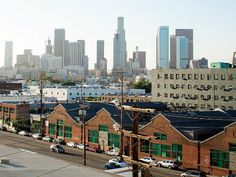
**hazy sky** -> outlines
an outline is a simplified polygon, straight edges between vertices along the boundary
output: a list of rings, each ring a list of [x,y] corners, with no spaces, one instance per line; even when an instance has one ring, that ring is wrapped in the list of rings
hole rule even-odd
[[[105,40],[105,56],[108,60],[108,67],[111,68],[113,61],[113,37],[117,27],[117,17],[122,15],[125,19],[125,24],[128,58],[131,56],[137,45],[139,49],[147,52],[147,68],[152,70],[155,66],[155,40],[158,27],[162,25],[168,25],[170,28],[170,34],[174,34],[175,28],[190,28],[194,29],[194,59],[205,57],[211,61],[222,61],[231,62],[233,53],[236,49],[236,20],[235,18],[236,0],[0,0],[0,66],[4,65],[4,44],[6,40],[12,40],[14,51],[14,62],[15,64],[17,54],[22,54],[24,49],[32,49],[34,54],[41,55],[45,52],[45,41],[49,36],[53,42],[54,33],[54,28],[65,28],[66,32],[66,39],[73,41],[83,38],[86,42],[86,53],[89,57],[89,68],[93,68],[96,60],[96,40],[101,39]]]

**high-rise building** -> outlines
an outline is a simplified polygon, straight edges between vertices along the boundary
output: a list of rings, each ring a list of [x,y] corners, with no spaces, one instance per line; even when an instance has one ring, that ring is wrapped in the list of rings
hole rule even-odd
[[[65,34],[65,30],[63,29],[55,29],[54,34],[54,52],[55,56],[59,56],[63,58],[64,60],[64,50]]]
[[[114,36],[113,43],[113,69],[125,69],[125,68],[127,61],[126,41],[125,38],[124,22],[124,18],[122,17],[118,17],[118,27],[117,31]]]
[[[176,36],[186,36],[184,37],[188,38],[188,47],[189,61],[193,59],[193,29],[176,29]]]
[[[47,40],[46,49],[46,54],[52,54],[52,49],[51,40],[49,39]]]
[[[84,61],[85,51],[85,41],[83,40],[79,40],[77,41],[78,45],[78,65],[84,67],[85,65]]]
[[[170,38],[170,63],[169,67],[172,68],[176,68],[176,36],[175,35],[171,35]]]
[[[141,68],[146,68],[146,52],[144,51],[136,51],[138,52],[133,52],[133,58],[135,58],[139,61],[140,67]]]
[[[63,66],[68,66],[69,64],[69,40],[65,40],[64,43],[64,53],[63,62]]]
[[[176,36],[176,68],[181,69],[185,69],[189,68],[189,64],[188,49],[188,38],[184,36]]]
[[[157,33],[156,42],[156,68],[169,68],[169,27],[167,26],[160,26]]]
[[[97,66],[96,64],[98,71],[101,67],[100,64],[102,59],[104,59],[104,40],[97,40]]]
[[[78,42],[70,42],[69,45],[69,54],[68,65],[77,65],[78,67],[79,63],[78,59],[79,51]]]
[[[6,41],[5,44],[5,59],[4,66],[7,67],[12,67],[13,65],[13,42],[11,41]]]
[[[207,59],[203,57],[204,58],[202,58],[198,60],[191,60],[190,63],[190,68],[196,69],[199,68],[208,68],[208,59]]]

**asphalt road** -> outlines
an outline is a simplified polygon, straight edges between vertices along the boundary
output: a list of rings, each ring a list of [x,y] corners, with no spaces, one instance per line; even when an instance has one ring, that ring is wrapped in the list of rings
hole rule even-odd
[[[65,148],[66,153],[64,154],[58,154],[50,151],[49,147],[51,143],[40,141],[42,140],[36,140],[30,137],[21,136],[16,134],[13,134],[8,132],[4,132],[0,131],[0,144],[1,144],[16,148],[22,148],[35,152],[45,155],[64,160],[71,163],[75,164],[83,164],[83,150],[78,149],[64,146],[66,147]],[[108,156],[104,154],[100,154],[92,152],[87,152],[87,166],[98,169],[103,169],[103,165],[110,159],[113,157],[109,156]],[[174,170],[165,169],[165,168],[152,167],[151,170],[153,177],[175,177],[180,176],[181,172]]]

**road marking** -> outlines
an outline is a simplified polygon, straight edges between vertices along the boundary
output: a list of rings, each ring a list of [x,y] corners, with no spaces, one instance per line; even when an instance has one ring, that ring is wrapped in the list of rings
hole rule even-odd
[[[35,152],[24,149],[21,148],[20,150],[24,152],[30,153],[33,154],[38,154]]]

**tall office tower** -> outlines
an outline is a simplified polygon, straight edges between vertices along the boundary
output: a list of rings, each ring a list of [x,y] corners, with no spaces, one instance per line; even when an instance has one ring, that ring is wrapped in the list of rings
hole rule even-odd
[[[87,76],[88,75],[89,65],[89,59],[87,55],[84,55],[83,57],[83,61],[84,67],[83,65],[84,71],[84,76]]]
[[[188,53],[189,50],[188,46],[189,48],[188,42],[188,38],[184,36],[176,36],[176,68],[181,69],[185,69],[189,68],[189,58]]]
[[[64,43],[64,55],[63,62],[63,66],[68,66],[69,64],[69,40],[65,40]]]
[[[77,41],[78,45],[78,65],[84,67],[85,63],[84,64],[85,49],[85,41],[83,40],[79,40]]]
[[[70,42],[69,45],[69,54],[68,65],[78,65],[76,66],[80,65],[77,63],[79,63],[78,61],[79,49],[78,42]]]
[[[113,43],[113,69],[118,69],[123,68],[124,70],[126,65],[127,59],[126,42],[125,37],[124,22],[124,18],[122,17],[118,17],[118,27],[117,31],[114,36]]]
[[[160,26],[157,33],[156,42],[156,68],[169,68],[169,27],[167,26]]]
[[[5,59],[4,66],[7,67],[12,67],[13,63],[13,42],[11,41],[6,41],[5,44]]]
[[[47,40],[46,49],[46,54],[52,54],[52,49],[51,40],[49,39]]]
[[[188,38],[188,47],[189,61],[193,59],[194,59],[193,56],[193,29],[176,29],[176,36],[186,36],[184,37]]]
[[[94,68],[100,70],[101,66],[100,65],[101,61],[104,57],[104,40],[97,40],[97,66],[96,64],[97,68]]]
[[[59,56],[63,58],[64,58],[64,51],[63,53],[64,49],[65,35],[65,30],[63,29],[55,29],[54,34],[54,52],[55,56]]]
[[[133,52],[133,59],[136,58],[138,59],[140,66],[140,68],[146,68],[146,52],[144,51],[138,51],[138,54],[137,52]]]
[[[175,35],[171,35],[170,38],[170,63],[169,67],[172,68],[176,68],[176,36]]]

